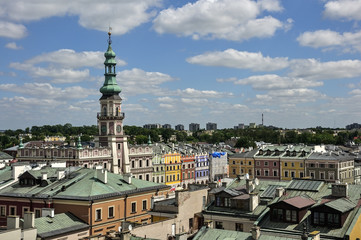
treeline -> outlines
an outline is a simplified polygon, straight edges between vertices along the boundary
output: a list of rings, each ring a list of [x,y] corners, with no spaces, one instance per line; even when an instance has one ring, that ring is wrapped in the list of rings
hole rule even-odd
[[[361,144],[360,136],[360,132],[356,130],[352,131],[340,130],[335,130],[319,127],[300,132],[293,130],[285,130],[267,127],[250,129],[225,129],[217,130],[211,133],[207,131],[203,130],[188,134],[184,131],[177,131],[173,129],[146,129],[136,126],[124,126],[124,133],[129,136],[128,140],[130,144],[146,144],[150,139],[153,143],[162,141],[167,142],[171,141],[176,142],[203,142],[215,144],[221,142],[226,142],[238,147],[248,147],[255,146],[255,141],[262,141],[267,143],[280,144],[296,144],[303,143],[308,145],[319,144],[331,144],[342,145],[351,140],[357,144]],[[81,141],[92,141],[94,135],[98,135],[98,129],[96,125],[88,126],[73,126],[69,123],[62,125],[55,125],[33,126],[24,130],[20,129],[14,130],[7,130],[0,137],[0,149],[7,148],[19,144],[19,134],[23,134],[32,133],[32,140],[28,137],[24,137],[23,142],[34,140],[43,140],[47,136],[62,136],[66,137],[66,141],[70,142],[72,136],[77,136],[81,134]]]
[[[94,135],[98,134],[98,130],[96,125],[88,126],[73,126],[69,123],[67,123],[63,125],[58,124],[56,125],[33,126],[30,128],[28,127],[24,129],[10,130],[5,130],[3,134],[0,137],[0,150],[16,145],[18,145],[20,141],[19,136],[21,134],[32,134],[32,139],[28,136],[23,136],[23,142],[27,142],[31,140],[44,140],[46,136],[62,136],[66,137],[66,141],[69,142],[72,140],[72,136],[77,136],[81,134],[81,141],[92,141]]]

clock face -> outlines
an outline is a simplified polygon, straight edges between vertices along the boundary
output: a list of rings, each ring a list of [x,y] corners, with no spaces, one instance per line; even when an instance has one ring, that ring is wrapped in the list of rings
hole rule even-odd
[[[117,125],[116,129],[119,134],[121,131],[121,126],[119,125]]]
[[[101,127],[101,132],[104,133],[106,132],[106,127],[107,126],[103,125]]]

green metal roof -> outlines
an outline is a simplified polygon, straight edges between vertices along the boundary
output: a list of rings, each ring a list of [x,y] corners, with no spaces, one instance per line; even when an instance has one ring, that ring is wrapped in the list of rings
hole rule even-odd
[[[0,160],[11,160],[14,158],[12,156],[4,152],[1,152],[0,150]]]
[[[65,234],[69,232],[86,230],[90,226],[69,212],[65,212],[67,213],[55,214],[53,218],[49,217],[45,217],[37,218],[35,220],[35,226],[37,229],[37,235],[43,238],[51,237],[62,234]]]
[[[292,180],[288,186],[287,185],[287,190],[295,190],[314,191],[318,191],[320,188],[324,183],[323,181],[312,180],[308,180],[296,179],[297,180]]]
[[[356,206],[357,205],[353,202],[345,198],[340,198],[338,199],[333,201],[327,202],[324,205],[336,210],[342,213],[347,212],[355,208]]]

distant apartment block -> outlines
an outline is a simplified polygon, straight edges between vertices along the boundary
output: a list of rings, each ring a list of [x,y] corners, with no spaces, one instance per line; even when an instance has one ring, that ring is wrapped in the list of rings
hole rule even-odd
[[[255,123],[249,123],[249,128],[257,128],[257,124]]]
[[[234,126],[234,129],[245,129],[245,125],[243,123],[239,123],[241,124],[238,124],[238,126]]]
[[[143,127],[143,128],[148,129],[158,129],[162,127],[162,125],[158,123],[154,123],[156,124],[145,124]]]
[[[192,123],[190,124],[189,125],[189,131],[194,132],[198,131],[199,129],[200,131],[200,124],[196,123]]]
[[[172,128],[170,124],[165,124],[161,126],[163,127],[161,128],[166,129],[171,129]]]
[[[184,130],[184,125],[180,124],[179,124],[175,126],[175,130],[182,131]]]
[[[355,123],[351,124],[350,124],[346,126],[346,129],[349,130],[356,129],[360,129],[361,128],[361,124]]]
[[[217,130],[217,123],[213,123],[209,122],[206,124],[206,130]]]

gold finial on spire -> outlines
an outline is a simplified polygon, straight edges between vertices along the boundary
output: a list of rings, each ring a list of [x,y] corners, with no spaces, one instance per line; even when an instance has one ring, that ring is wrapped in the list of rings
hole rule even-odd
[[[108,43],[111,44],[112,43],[111,38],[111,31],[112,29],[109,25],[109,29],[108,34],[109,38]]]

